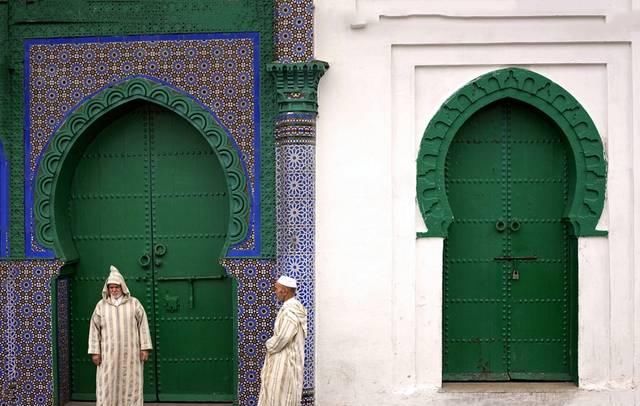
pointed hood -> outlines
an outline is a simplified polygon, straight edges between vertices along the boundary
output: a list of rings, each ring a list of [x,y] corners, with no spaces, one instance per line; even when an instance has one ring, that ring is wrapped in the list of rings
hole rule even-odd
[[[293,322],[300,323],[305,337],[306,337],[308,333],[307,318],[307,312],[303,305],[295,296],[283,303],[283,307],[286,311],[285,316],[290,317]]]
[[[111,265],[110,268],[110,273],[105,282],[102,292],[102,298],[107,301],[110,301],[110,298],[107,286],[110,284],[118,284],[121,286],[123,295],[123,300],[127,300],[130,296],[130,293],[128,288],[123,277],[119,271],[115,266]]]

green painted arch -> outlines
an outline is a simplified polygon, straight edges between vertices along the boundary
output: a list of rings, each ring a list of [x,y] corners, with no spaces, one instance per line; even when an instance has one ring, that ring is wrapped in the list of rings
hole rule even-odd
[[[216,154],[226,177],[228,190],[230,213],[225,251],[232,245],[243,241],[249,228],[249,213],[250,203],[245,172],[239,155],[225,131],[216,121],[212,114],[187,95],[165,85],[146,78],[136,77],[111,86],[96,94],[73,111],[52,137],[41,157],[35,184],[35,199],[34,208],[36,224],[35,230],[38,241],[46,247],[54,249],[57,257],[70,261],[78,257],[65,221],[55,221],[65,214],[66,204],[62,197],[70,186],[70,178],[78,158],[77,153],[86,147],[83,135],[89,127],[114,110],[134,101],[146,101],[168,109],[188,121],[206,140]]]
[[[427,227],[427,232],[418,233],[418,237],[446,237],[453,215],[446,195],[445,184],[445,161],[450,144],[463,123],[480,109],[500,99],[511,98],[527,103],[543,112],[557,124],[566,138],[572,157],[572,171],[576,181],[564,216],[572,225],[574,236],[597,236],[606,235],[606,231],[595,230],[604,206],[607,172],[607,167],[602,142],[596,127],[587,112],[574,97],[559,85],[537,73],[522,68],[506,68],[488,73],[470,82],[460,89],[441,106],[428,125],[421,141],[417,163],[417,198],[422,216]]]

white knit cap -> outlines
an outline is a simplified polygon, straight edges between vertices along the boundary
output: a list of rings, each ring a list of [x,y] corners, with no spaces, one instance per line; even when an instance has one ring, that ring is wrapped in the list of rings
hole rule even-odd
[[[295,279],[288,276],[280,276],[276,283],[278,283],[284,286],[292,288],[297,288],[297,283]]]

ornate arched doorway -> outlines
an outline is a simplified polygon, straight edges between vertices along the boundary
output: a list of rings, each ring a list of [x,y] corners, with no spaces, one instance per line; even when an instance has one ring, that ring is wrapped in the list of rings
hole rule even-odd
[[[86,355],[87,324],[110,264],[118,265],[127,280],[133,295],[140,299],[148,312],[155,348],[152,358],[145,368],[145,400],[172,401],[232,401],[236,395],[235,283],[226,274],[219,261],[231,243],[242,238],[246,229],[246,192],[239,160],[224,134],[198,106],[171,90],[144,79],[137,79],[103,92],[72,115],[54,138],[44,157],[38,183],[41,232],[48,226],[57,255],[68,260],[72,274],[70,287],[71,397],[78,400],[91,400],[95,392],[95,372]],[[86,121],[86,114],[94,115]]]
[[[447,101],[429,124],[422,142],[418,162],[418,201],[429,231],[420,236],[445,237],[443,281],[443,380],[571,380],[577,378],[577,236],[602,235],[595,228],[603,206],[606,165],[599,136],[588,115],[568,93],[547,79],[527,70],[509,68],[485,75],[468,84]]]

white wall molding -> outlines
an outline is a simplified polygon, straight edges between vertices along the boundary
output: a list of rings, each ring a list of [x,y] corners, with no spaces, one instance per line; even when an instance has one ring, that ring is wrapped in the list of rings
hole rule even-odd
[[[640,356],[636,348],[640,340],[640,278],[635,277],[634,263],[640,248],[634,237],[640,230],[639,210],[640,120],[640,76],[638,18],[629,8],[640,9],[640,0],[607,2],[595,0],[544,4],[556,11],[552,16],[523,17],[522,13],[512,11],[513,1],[481,2],[497,7],[505,4],[501,17],[468,18],[457,14],[469,1],[358,0],[358,4],[341,0],[325,0],[316,3],[316,55],[333,65],[320,86],[320,115],[318,123],[318,330],[318,404],[397,405],[447,404],[454,401],[476,404],[511,404],[537,399],[544,405],[585,405],[630,404],[640,395],[633,389],[640,381]],[[579,361],[580,389],[543,394],[521,393],[504,394],[454,393],[441,389],[442,349],[442,239],[415,239],[415,232],[425,230],[415,199],[416,156],[423,131],[442,103],[469,80],[504,66],[517,66],[535,71],[555,81],[573,95],[589,113],[601,135],[609,163],[608,195],[599,228],[609,230],[609,237],[579,239]],[[342,299],[332,285],[337,278],[346,284],[349,295]],[[353,30],[354,15],[364,21],[363,29]],[[359,334],[344,326],[340,321],[355,324]],[[406,16],[391,10],[391,4],[404,9]],[[439,5],[447,16],[436,16],[440,10],[432,5]]]

